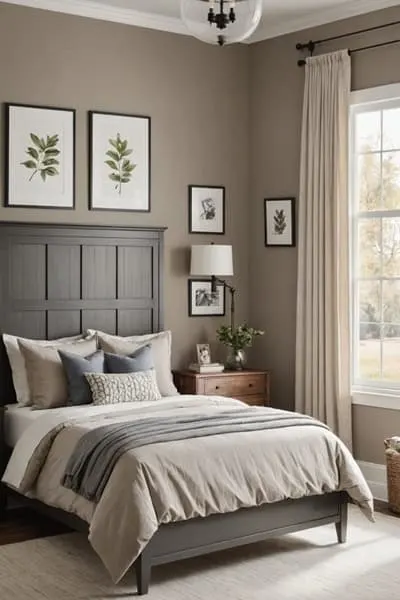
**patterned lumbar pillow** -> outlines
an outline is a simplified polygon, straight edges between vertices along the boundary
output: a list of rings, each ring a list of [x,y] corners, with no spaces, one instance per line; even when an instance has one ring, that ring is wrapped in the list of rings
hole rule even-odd
[[[161,395],[158,388],[154,369],[134,373],[114,374],[85,373],[85,375],[90,387],[92,396],[93,404],[97,405],[121,403],[126,402],[137,402],[152,401],[161,399]]]

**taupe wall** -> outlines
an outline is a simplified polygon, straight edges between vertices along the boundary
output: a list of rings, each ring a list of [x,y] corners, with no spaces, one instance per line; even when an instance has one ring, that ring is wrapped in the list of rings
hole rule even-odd
[[[238,319],[246,319],[248,310],[248,228],[249,48],[236,46],[223,52],[191,38],[0,3],[0,102],[17,102],[77,108],[77,205],[75,211],[13,209],[0,207],[0,220],[63,222],[91,224],[167,225],[165,261],[165,325],[174,331],[173,365],[186,365],[196,342],[213,340],[220,319],[190,319],[187,315],[188,248],[190,244],[213,241],[234,243],[235,281],[240,291],[238,299]],[[89,212],[87,208],[88,169],[87,150],[87,113],[90,109],[142,114],[152,116],[152,212],[148,214],[105,212]],[[187,201],[187,184],[227,185],[227,236],[206,237],[188,234]],[[2,155],[0,155],[0,193],[3,197],[4,178]],[[0,140],[4,133],[3,113],[0,122]]]
[[[0,208],[0,220],[38,221],[104,224],[167,225],[165,277],[166,326],[174,331],[173,363],[177,366],[186,364],[197,341],[212,341],[220,319],[191,319],[187,317],[187,289],[188,249],[190,244],[213,241],[233,243],[235,252],[235,283],[238,289],[238,319],[251,319],[251,324],[267,330],[265,337],[257,341],[254,356],[258,365],[273,369],[272,392],[274,405],[293,408],[296,280],[296,249],[265,249],[263,227],[263,197],[298,195],[299,150],[304,72],[297,67],[296,42],[330,35],[400,19],[400,7],[259,43],[250,47],[238,46],[221,50],[185,37],[0,3],[0,102],[19,102],[77,108],[77,205],[75,211],[32,210]],[[148,214],[89,212],[87,208],[87,113],[89,109],[145,114],[152,116],[152,212]],[[225,237],[190,236],[187,232],[187,184],[225,184],[227,188],[227,233]],[[400,412],[357,407],[354,411],[355,452],[359,459],[383,463],[382,438],[400,430]],[[400,81],[400,48],[396,46],[358,55],[353,58],[353,88],[358,89]],[[350,43],[372,43],[386,39],[390,32],[364,35]],[[4,195],[3,148],[0,144],[0,194]],[[4,137],[3,114],[0,123],[0,139]],[[344,47],[341,42],[324,50]]]
[[[257,347],[256,358],[258,365],[272,368],[272,396],[276,406],[292,408],[294,399],[294,367],[295,345],[297,251],[290,248],[265,248],[263,228],[263,197],[298,196],[299,184],[300,140],[304,71],[297,66],[298,53],[295,48],[296,42],[318,39],[400,19],[400,7],[391,9],[262,42],[251,47],[251,105],[252,129],[251,160],[251,183],[252,187],[251,232],[250,310],[253,324],[266,330],[266,334]],[[400,432],[400,412],[360,407],[354,407],[354,436],[356,458],[377,463],[383,463],[383,438],[387,435]],[[353,56],[353,90],[400,81],[400,46],[385,48]],[[357,39],[325,45],[322,51],[375,43],[399,35],[394,29],[362,36]]]

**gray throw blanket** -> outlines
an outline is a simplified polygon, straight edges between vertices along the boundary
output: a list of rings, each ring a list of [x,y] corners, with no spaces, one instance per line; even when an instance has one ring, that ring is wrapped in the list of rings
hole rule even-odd
[[[179,418],[167,417],[151,417],[129,422],[101,426],[83,435],[77,444],[68,461],[61,483],[65,487],[91,501],[99,501],[114,467],[121,456],[128,451],[147,445],[223,434],[302,426],[316,426],[328,429],[325,425],[305,415],[263,408],[246,408],[219,412],[212,415],[192,415]]]

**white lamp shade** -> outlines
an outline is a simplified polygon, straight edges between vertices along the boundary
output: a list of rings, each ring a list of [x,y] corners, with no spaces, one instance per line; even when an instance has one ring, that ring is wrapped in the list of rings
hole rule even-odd
[[[232,245],[219,245],[209,244],[207,245],[193,245],[191,251],[191,263],[190,274],[194,276],[233,276],[233,266]]]

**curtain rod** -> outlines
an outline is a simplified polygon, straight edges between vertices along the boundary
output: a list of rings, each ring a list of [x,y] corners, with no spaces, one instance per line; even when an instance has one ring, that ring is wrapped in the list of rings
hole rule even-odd
[[[350,56],[357,53],[361,52],[378,48],[385,47],[400,43],[400,39],[395,39],[397,40],[393,40],[376,44],[371,45],[358,48],[354,49],[348,50],[348,52]],[[297,64],[301,67],[305,65],[307,60],[303,59],[299,59]]]
[[[302,50],[307,49],[311,54],[314,50],[316,45],[322,44],[328,42],[346,38],[361,34],[379,30],[394,26],[400,24],[400,21],[396,21],[355,31],[330,37],[315,41],[311,40],[306,43],[296,43],[296,50]]]

